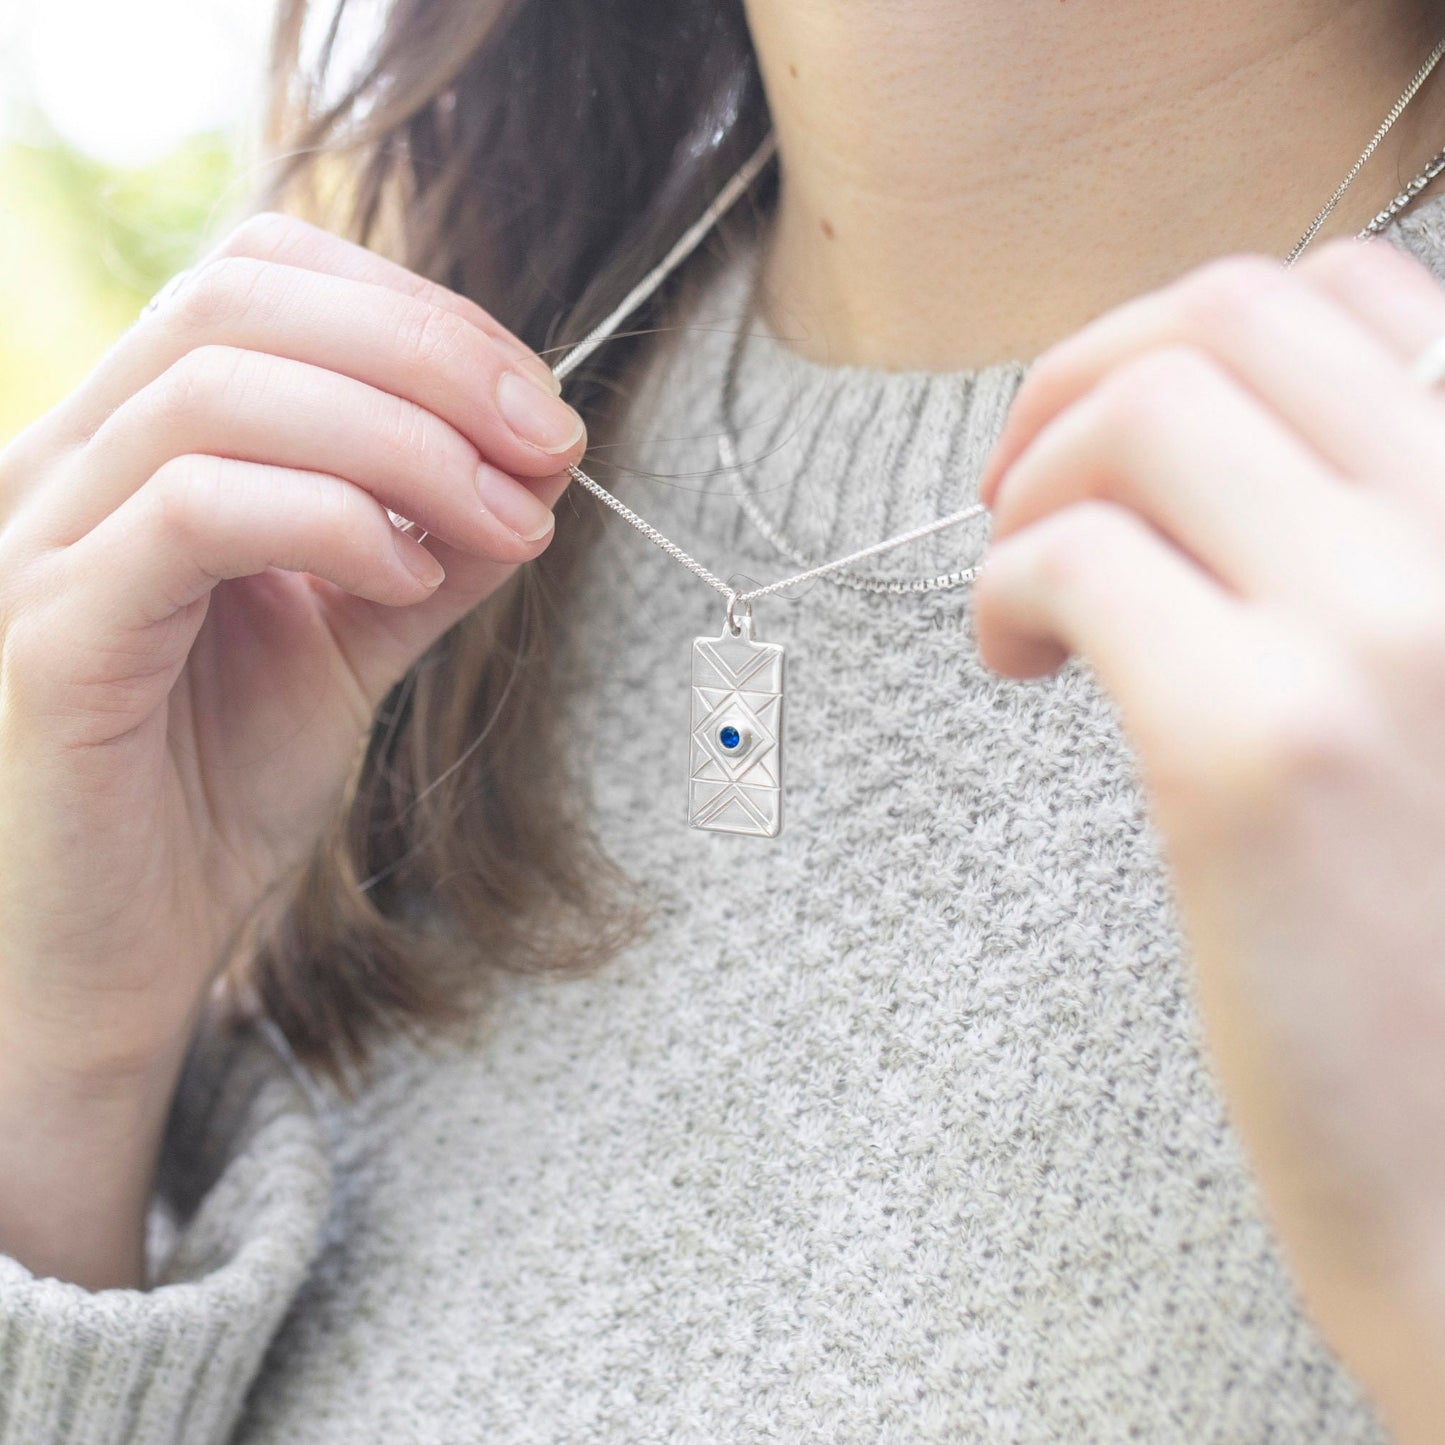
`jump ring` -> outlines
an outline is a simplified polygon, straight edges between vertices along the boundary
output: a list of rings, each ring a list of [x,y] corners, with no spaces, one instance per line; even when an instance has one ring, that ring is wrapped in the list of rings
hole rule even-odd
[[[726,620],[728,631],[734,636],[742,635],[745,623],[750,633],[752,620],[752,603],[749,599],[744,605],[746,609],[743,615],[743,621],[739,621],[736,610],[740,594],[736,591],[730,591],[728,595]]]

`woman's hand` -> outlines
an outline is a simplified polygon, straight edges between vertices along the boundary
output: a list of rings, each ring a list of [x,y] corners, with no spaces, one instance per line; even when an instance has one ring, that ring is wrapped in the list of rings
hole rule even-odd
[[[548,545],[554,505],[584,447],[583,427],[540,360],[478,306],[373,254],[295,219],[265,214],[246,221],[165,302],[139,319],[76,392],[0,454],[0,1109],[0,1247],[35,1268],[93,1284],[135,1282],[154,1152],[177,1070],[228,937],[276,879],[307,854],[333,811],[380,700],[430,642]],[[388,508],[430,534],[425,545],[393,524]]]
[[[1445,389],[1432,394],[1411,377],[1412,364],[1445,330],[1445,293],[1422,267],[1388,243],[1347,240],[1322,247],[1291,272],[1266,259],[1229,258],[1111,312],[1041,358],[1021,392],[981,485],[994,517],[994,543],[976,586],[978,640],[986,663],[1009,677],[1039,677],[1079,653],[1113,699],[1135,752],[1175,882],[1213,1057],[1301,1286],[1325,1332],[1389,1412],[1403,1439],[1445,1439]]]

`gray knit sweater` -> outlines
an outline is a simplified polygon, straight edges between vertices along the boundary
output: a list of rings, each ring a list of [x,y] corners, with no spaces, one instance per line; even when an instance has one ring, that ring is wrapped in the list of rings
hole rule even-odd
[[[1025,685],[995,678],[977,660],[967,590],[884,596],[820,582],[757,605],[758,636],[788,645],[787,822],[776,841],[687,828],[690,640],[722,632],[720,598],[613,516],[568,620],[565,708],[605,844],[657,904],[653,933],[601,973],[583,981],[509,980],[465,1042],[387,1048],[375,1082],[352,1104],[293,1076],[264,1036],[201,1043],[184,1080],[165,1161],[171,1230],[158,1204],[154,1289],[89,1293],[0,1259],[0,1442],[487,1442],[784,1442],[1377,1442],[1384,1431],[1301,1314],[1196,1037],[1185,948],[1131,758],[1110,704],[1081,663]],[[1019,365],[946,375],[812,363],[757,323],[740,361],[736,419],[758,505],[806,553],[829,558],[965,504],[1022,375]],[[752,258],[725,253],[650,356],[605,482],[716,571],[770,581],[796,569],[749,522],[715,456],[719,381]],[[942,573],[978,552],[985,529],[971,523],[864,564],[875,574]],[[1445,275],[1445,199],[1425,204],[1391,233]]]

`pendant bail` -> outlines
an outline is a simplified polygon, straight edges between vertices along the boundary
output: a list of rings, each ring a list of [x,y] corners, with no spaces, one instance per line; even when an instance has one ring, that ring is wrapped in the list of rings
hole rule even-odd
[[[740,594],[735,590],[728,593],[726,623],[729,633],[734,636],[745,635],[750,641],[753,637],[753,610],[751,600],[744,601],[745,610],[740,619],[737,614],[737,610]]]

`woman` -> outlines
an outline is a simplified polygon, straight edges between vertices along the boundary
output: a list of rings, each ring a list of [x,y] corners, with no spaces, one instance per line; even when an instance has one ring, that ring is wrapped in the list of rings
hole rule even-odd
[[[1367,246],[1352,238],[1445,141],[1445,79],[1425,83],[1293,270],[1279,265],[1445,30],[1442,7],[1402,0],[1040,6],[969,0],[694,3],[398,3],[375,61],[344,92],[298,75],[305,5],[291,0],[277,47],[274,203],[321,219],[249,218],[2,459],[0,547],[0,960],[0,1437],[7,1441],[1374,1440],[1437,1440],[1445,1414],[1440,957],[1445,954],[1445,402],[1416,363],[1445,330],[1445,195],[1428,186]],[[986,502],[993,532],[953,526],[855,564],[875,585],[819,580],[757,600],[757,640],[788,644],[787,829],[768,840],[684,825],[691,639],[724,636],[722,599],[567,479],[585,451],[587,472],[739,591]],[[779,156],[728,224],[557,393],[540,360],[581,339],[701,212],[772,124]],[[989,543],[976,594],[956,576]]]

